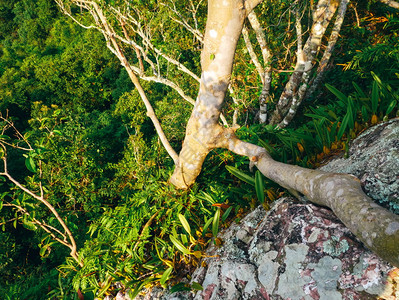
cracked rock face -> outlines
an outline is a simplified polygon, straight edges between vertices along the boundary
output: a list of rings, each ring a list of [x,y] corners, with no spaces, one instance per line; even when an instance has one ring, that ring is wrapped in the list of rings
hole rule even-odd
[[[223,299],[329,299],[399,299],[398,285],[399,280],[398,269],[394,268],[367,249],[356,238],[335,216],[330,210],[287,197],[277,201],[268,213],[260,206],[250,213],[238,224],[233,224],[218,236],[224,241],[222,247],[211,246],[207,251],[207,258],[203,259],[206,266],[196,270],[192,276],[192,282],[200,283],[203,287],[203,291],[156,295],[150,299],[206,299],[210,300]],[[348,159],[337,158],[321,169],[326,171],[348,173],[352,174],[361,179],[365,192],[374,199],[394,211],[399,213],[399,120],[397,119],[376,126],[366,131],[352,143]]]

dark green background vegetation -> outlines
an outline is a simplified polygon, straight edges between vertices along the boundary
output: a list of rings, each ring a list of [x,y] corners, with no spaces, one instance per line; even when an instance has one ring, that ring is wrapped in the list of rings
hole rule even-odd
[[[216,150],[211,153],[195,186],[189,191],[176,191],[167,181],[174,165],[159,142],[152,125],[145,115],[145,110],[126,73],[105,45],[102,35],[96,31],[83,29],[58,11],[56,4],[50,0],[0,0],[0,110],[3,116],[8,116],[36,149],[42,149],[44,187],[47,199],[67,222],[78,243],[80,254],[85,257],[85,266],[79,269],[69,257],[66,247],[52,242],[42,230],[32,230],[14,210],[4,206],[0,213],[0,293],[4,299],[43,299],[44,295],[73,300],[78,288],[89,296],[91,291],[113,292],[113,282],[120,281],[127,287],[134,289],[152,282],[164,283],[169,277],[186,275],[197,263],[203,249],[220,227],[238,219],[259,202],[254,186],[231,175],[224,166],[232,166],[254,178],[248,170],[247,160],[223,150]],[[246,100],[246,125],[237,132],[242,139],[270,147],[273,156],[283,161],[314,167],[330,155],[346,149],[349,141],[372,122],[372,114],[379,120],[396,117],[399,98],[399,18],[395,11],[380,3],[362,0],[354,4],[349,9],[326,81],[331,88],[321,87],[306,103],[290,128],[283,131],[255,124],[254,118],[260,89],[248,90],[243,86],[239,91],[240,97]],[[169,89],[159,84],[143,83],[172,145],[178,149],[184,135],[184,127],[192,107],[182,101]],[[35,216],[55,225],[52,214],[4,180],[0,191],[6,201],[18,201],[29,204]],[[27,168],[21,152],[13,150],[9,157],[10,174],[34,190],[39,176]],[[191,47],[192,40],[178,39],[170,30],[170,52],[181,51],[180,60],[199,73],[199,50]],[[265,180],[266,200],[262,203],[267,207],[282,190]],[[239,64],[233,76],[243,76],[247,85],[260,86],[255,73],[246,70],[241,74]],[[274,92],[278,94],[287,78],[281,75],[274,77]],[[249,58],[243,53],[237,53],[237,61],[249,68]],[[399,203],[384,202],[383,205],[399,213]],[[271,20],[282,8],[277,7],[268,15]],[[178,237],[182,245],[172,242],[170,236]],[[192,86],[192,97],[196,94],[198,87]],[[195,254],[183,255],[187,248]],[[189,229],[183,220],[188,220]],[[359,16],[357,20],[354,5]]]

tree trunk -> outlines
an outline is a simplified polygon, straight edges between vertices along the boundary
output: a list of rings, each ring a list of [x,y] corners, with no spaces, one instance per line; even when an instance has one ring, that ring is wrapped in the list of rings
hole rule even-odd
[[[201,55],[201,60],[202,72],[198,97],[192,113],[187,125],[186,133],[181,152],[178,159],[178,164],[170,180],[171,183],[180,188],[186,188],[192,185],[199,174],[201,170],[203,162],[209,151],[217,147],[224,130],[218,122],[227,88],[229,84],[232,70],[233,62],[236,46],[242,30],[244,21],[247,15],[247,11],[243,2],[238,0],[219,1],[215,0],[208,1],[208,16],[204,41],[204,48]]]
[[[208,17],[204,42],[204,48],[201,59],[202,71],[199,94],[193,111],[187,126],[186,135],[181,152],[178,159],[178,164],[170,180],[177,188],[186,188],[193,184],[200,171],[205,158],[211,149],[218,147],[228,149],[240,155],[247,156],[265,176],[284,187],[301,193],[314,203],[331,208],[334,212],[350,230],[374,252],[394,265],[399,267],[399,217],[374,203],[363,193],[358,179],[350,175],[323,172],[318,170],[311,170],[274,161],[264,148],[239,140],[235,135],[233,128],[224,128],[218,122],[224,97],[229,83],[236,45],[242,29],[244,20],[249,11],[245,7],[241,1],[235,0],[223,1],[209,0],[208,9]],[[304,49],[305,54],[315,56],[322,34],[318,31],[321,35],[311,37]],[[320,26],[323,34],[326,26]],[[319,17],[317,9],[315,19]]]

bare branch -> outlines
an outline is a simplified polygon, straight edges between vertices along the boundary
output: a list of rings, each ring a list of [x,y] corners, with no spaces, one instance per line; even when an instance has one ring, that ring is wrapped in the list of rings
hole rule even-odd
[[[268,46],[264,30],[260,24],[255,11],[251,11],[248,16],[250,23],[256,34],[257,40],[260,46],[264,63],[265,68],[261,77],[262,83],[263,85],[261,93],[259,97],[259,123],[263,124],[266,123],[267,117],[267,103],[270,99],[270,93],[272,74],[271,61],[272,55],[270,50]]]
[[[243,36],[245,43],[247,49],[251,59],[257,70],[260,78],[261,78],[262,84],[264,84],[264,78],[263,73],[264,75],[264,70],[258,59],[257,55],[256,55],[251,42],[250,39],[247,27],[244,24],[242,31]]]

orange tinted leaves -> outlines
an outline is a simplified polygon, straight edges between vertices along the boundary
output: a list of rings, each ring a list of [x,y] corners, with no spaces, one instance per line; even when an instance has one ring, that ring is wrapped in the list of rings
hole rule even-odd
[[[230,205],[223,203],[216,203],[211,206],[218,207],[224,209],[226,209],[230,207]]]

